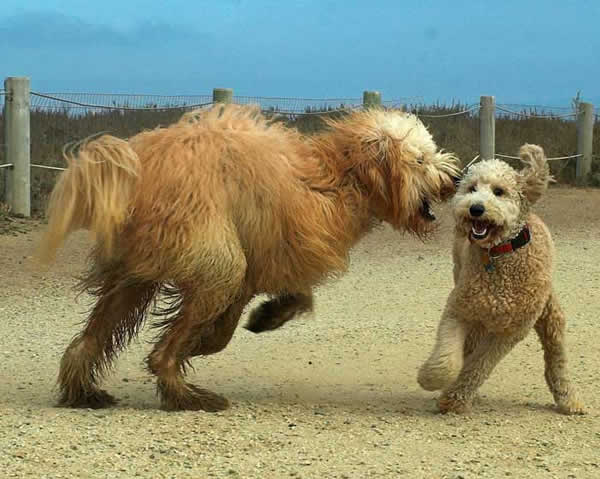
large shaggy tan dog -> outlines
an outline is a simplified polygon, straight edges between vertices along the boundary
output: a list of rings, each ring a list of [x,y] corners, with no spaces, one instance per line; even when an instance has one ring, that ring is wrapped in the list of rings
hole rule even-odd
[[[436,343],[430,356],[419,370],[418,381],[425,390],[444,390],[438,401],[440,411],[461,413],[468,410],[477,391],[504,357],[535,328],[544,351],[546,382],[560,411],[567,414],[582,413],[583,407],[567,374],[567,357],[565,343],[565,318],[552,284],[554,245],[548,227],[530,209],[546,190],[551,177],[543,149],[536,145],[524,144],[519,151],[525,167],[520,173],[501,160],[484,161],[470,168],[463,178],[453,201],[456,224],[456,232],[453,251],[455,287],[450,294],[438,327]]]
[[[222,106],[188,114],[171,126],[140,133],[127,141],[107,135],[83,144],[76,155],[66,155],[69,166],[56,185],[49,202],[49,223],[41,258],[50,261],[68,233],[79,228],[89,229],[96,237],[92,266],[81,285],[98,298],[84,329],[69,345],[59,366],[60,404],[75,407],[103,407],[115,402],[97,383],[116,355],[137,332],[153,299],[162,291],[172,300],[161,335],[147,359],[148,370],[157,376],[157,386],[164,409],[221,410],[229,405],[224,397],[184,382],[184,367],[191,357],[219,352],[229,343],[245,306],[256,294],[274,295],[251,329],[260,330],[278,326],[295,314],[312,307],[312,288],[333,274],[345,271],[349,249],[380,220],[422,236],[431,231],[434,218],[429,203],[446,200],[455,191],[456,160],[451,154],[439,152],[431,136],[416,117],[399,112],[374,110],[355,112],[342,119],[330,122],[327,132],[305,139],[295,130],[265,119],[256,107]]]

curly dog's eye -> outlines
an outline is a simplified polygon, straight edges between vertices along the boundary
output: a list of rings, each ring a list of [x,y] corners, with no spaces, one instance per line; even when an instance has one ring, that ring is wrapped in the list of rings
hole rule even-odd
[[[477,190],[477,189],[476,185],[473,185],[469,187],[468,191],[471,193],[476,192]]]
[[[493,192],[495,196],[502,196],[504,194],[504,190],[501,188],[497,188],[499,187],[495,188],[494,188]]]
[[[419,165],[422,165],[424,160],[422,156],[421,157],[417,157],[416,160]]]

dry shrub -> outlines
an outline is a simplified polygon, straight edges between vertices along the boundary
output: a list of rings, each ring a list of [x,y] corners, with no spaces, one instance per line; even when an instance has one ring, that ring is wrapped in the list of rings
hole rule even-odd
[[[174,123],[181,115],[182,109],[166,109],[127,111],[113,110],[85,111],[75,108],[66,108],[59,110],[36,110],[31,113],[31,145],[32,163],[63,167],[62,152],[64,145],[103,131],[125,139],[143,130]],[[556,118],[537,118],[509,117],[498,115],[496,122],[496,153],[517,156],[519,145],[527,142],[543,145],[548,157],[575,155],[577,144],[575,121]],[[432,133],[436,142],[447,150],[455,152],[464,163],[478,155],[479,143],[479,120],[476,111],[465,115],[442,118],[421,117]],[[57,172],[32,168],[32,208],[35,213],[42,213],[45,209],[48,196],[56,181]],[[294,117],[280,119],[287,124],[295,126],[302,133],[311,135],[322,130],[325,124],[321,115],[309,114],[300,114]],[[551,169],[559,183],[570,184],[574,182],[576,160],[551,161]],[[422,115],[437,115],[462,111],[467,105],[457,104],[446,106],[437,104],[412,110]],[[591,180],[593,186],[600,186],[600,161],[595,158]],[[594,152],[600,152],[600,125],[597,121],[594,128]],[[3,198],[5,173],[0,170],[0,202]],[[339,117],[344,113],[325,113],[323,117]],[[0,148],[0,164],[4,163],[4,151]],[[3,131],[3,119],[0,111],[0,131]]]

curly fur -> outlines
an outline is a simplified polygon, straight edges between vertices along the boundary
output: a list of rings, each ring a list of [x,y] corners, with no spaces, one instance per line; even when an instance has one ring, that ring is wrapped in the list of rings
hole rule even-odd
[[[418,372],[418,382],[426,390],[443,390],[437,404],[442,412],[464,412],[470,408],[475,394],[497,365],[532,329],[536,331],[544,349],[545,379],[560,411],[567,414],[582,413],[583,407],[568,376],[565,340],[565,319],[552,284],[552,272],[555,252],[550,232],[542,220],[529,210],[546,190],[551,179],[543,150],[540,146],[526,144],[520,148],[520,157],[525,166],[519,173],[503,161],[491,160],[480,162],[466,173],[453,200],[456,230],[453,252],[455,285],[449,296],[439,325],[433,351]],[[527,222],[531,232],[531,241],[519,249],[495,258],[493,271],[484,270],[483,254],[492,246],[514,238]],[[472,233],[473,221],[486,221],[489,225],[487,238],[477,238]],[[470,213],[472,205],[483,205],[484,213],[475,217]]]
[[[76,155],[68,156],[69,166],[53,191],[49,205],[49,226],[41,247],[41,258],[50,261],[69,232],[81,228],[90,230],[96,239],[92,267],[80,286],[98,297],[85,329],[66,350],[59,375],[63,405],[81,405],[93,396],[95,405],[110,402],[98,388],[96,371],[104,371],[120,349],[126,345],[145,316],[149,297],[163,291],[172,301],[168,317],[158,324],[162,332],[146,362],[149,370],[158,377],[158,391],[164,408],[217,410],[228,406],[224,398],[184,382],[184,365],[193,356],[217,353],[228,345],[246,304],[257,294],[268,294],[274,298],[259,308],[249,326],[257,331],[279,327],[294,315],[312,309],[312,287],[347,270],[349,249],[381,220],[422,237],[431,232],[435,223],[423,213],[426,203],[444,201],[456,190],[457,158],[438,149],[428,131],[413,114],[372,109],[329,121],[325,132],[306,139],[295,130],[264,118],[257,107],[220,105],[208,110],[190,112],[170,126],[142,132],[126,141],[105,135],[81,145]]]

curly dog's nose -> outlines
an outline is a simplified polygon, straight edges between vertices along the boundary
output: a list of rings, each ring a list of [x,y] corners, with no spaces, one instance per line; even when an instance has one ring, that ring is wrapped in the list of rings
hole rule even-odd
[[[485,209],[483,205],[479,204],[475,204],[470,207],[469,211],[472,217],[478,217],[480,216],[484,213]]]

